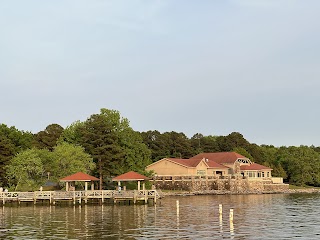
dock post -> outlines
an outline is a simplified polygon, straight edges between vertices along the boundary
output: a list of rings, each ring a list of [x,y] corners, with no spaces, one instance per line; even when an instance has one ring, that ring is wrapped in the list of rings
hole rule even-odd
[[[222,215],[222,204],[219,204],[219,215]]]
[[[73,191],[73,204],[75,205],[76,204],[76,200],[75,191]]]
[[[134,191],[133,201],[135,205],[136,203],[136,197],[137,199],[136,195],[136,191]]]
[[[104,193],[102,189],[101,191],[101,197],[102,205],[104,202]]]
[[[148,201],[148,193],[145,189],[144,191],[145,203],[146,205]]]
[[[176,200],[176,205],[177,215],[179,215],[179,200]]]
[[[33,197],[34,203],[35,206],[37,200],[36,195],[36,190],[34,193],[34,199]]]
[[[230,213],[229,216],[230,222],[233,222],[233,209],[230,209]]]

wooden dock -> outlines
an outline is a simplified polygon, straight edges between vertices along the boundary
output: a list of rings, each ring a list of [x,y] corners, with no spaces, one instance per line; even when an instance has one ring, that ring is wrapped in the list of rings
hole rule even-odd
[[[157,200],[160,196],[156,190],[130,190],[126,191],[106,190],[91,190],[86,191],[46,191],[24,192],[0,192],[0,204],[4,204],[10,202],[16,202],[20,204],[22,202],[32,202],[35,204],[38,202],[46,202],[54,205],[58,202],[66,201],[73,202],[74,205],[79,204],[86,204],[89,202],[97,202],[96,199],[100,203],[110,202],[114,203],[121,202],[131,202],[135,204],[139,202],[146,204],[151,201],[155,205]]]

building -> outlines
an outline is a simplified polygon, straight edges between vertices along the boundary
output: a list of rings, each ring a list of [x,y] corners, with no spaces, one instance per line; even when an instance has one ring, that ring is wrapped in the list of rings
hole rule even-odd
[[[147,166],[146,171],[154,171],[155,175],[160,176],[230,176],[243,176],[249,178],[271,178],[271,173],[272,169],[268,167],[258,164],[254,163],[249,159],[235,152],[220,152],[216,153],[202,153],[195,156],[189,159],[165,158]]]

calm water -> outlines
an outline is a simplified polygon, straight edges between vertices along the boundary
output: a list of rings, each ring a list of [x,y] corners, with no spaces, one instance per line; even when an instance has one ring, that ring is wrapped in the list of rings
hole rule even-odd
[[[147,205],[129,206],[120,205],[114,206],[95,206],[91,205],[85,206],[59,206],[37,205],[5,207],[0,207],[0,239],[265,239],[320,239],[320,195],[286,195],[278,194],[276,195],[247,195],[167,197],[159,201],[156,206]],[[234,220],[232,225],[229,221],[229,208],[234,208]],[[221,220],[218,211],[218,206],[221,202],[223,206],[223,215]],[[179,215],[176,209],[176,199],[180,202]]]

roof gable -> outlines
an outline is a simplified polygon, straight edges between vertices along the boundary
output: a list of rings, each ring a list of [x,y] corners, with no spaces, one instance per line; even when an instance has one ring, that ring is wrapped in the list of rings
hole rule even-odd
[[[219,164],[224,164],[228,163],[232,164],[240,158],[243,159],[249,159],[235,152],[217,152],[215,153],[201,153],[191,158],[192,159],[200,159],[204,158],[210,160],[208,161],[213,161]]]
[[[91,176],[87,174],[82,172],[78,172],[78,173],[73,174],[64,178],[60,179],[60,181],[66,181],[64,182],[71,181],[98,181],[99,179],[93,176]]]
[[[227,167],[222,165],[211,160],[206,161],[204,158],[199,158],[181,159],[169,158],[169,160],[178,164],[182,165],[186,167],[195,168],[201,163],[199,162],[203,162],[208,166],[206,167],[213,168],[229,168]]]
[[[136,172],[132,171],[129,171],[131,172],[128,172],[113,178],[112,181],[133,181],[148,180],[149,178]]]

